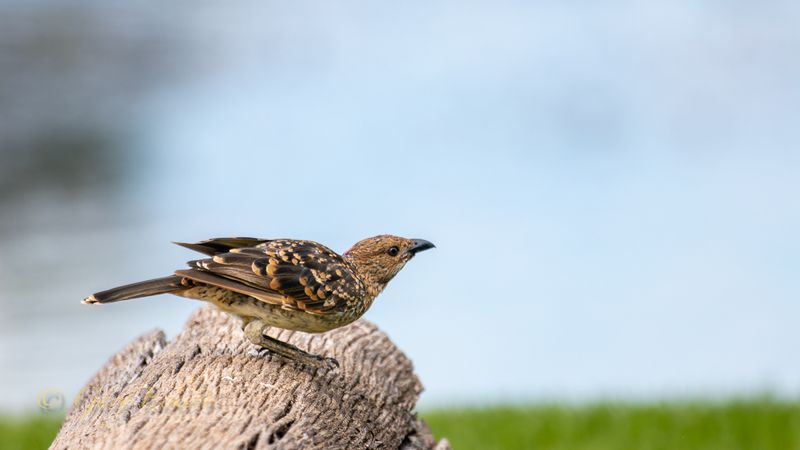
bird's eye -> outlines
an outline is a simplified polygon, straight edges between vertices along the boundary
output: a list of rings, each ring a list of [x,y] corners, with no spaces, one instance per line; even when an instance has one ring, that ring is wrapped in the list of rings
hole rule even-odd
[[[391,246],[387,251],[387,253],[391,256],[396,256],[399,252],[399,250],[397,246]]]

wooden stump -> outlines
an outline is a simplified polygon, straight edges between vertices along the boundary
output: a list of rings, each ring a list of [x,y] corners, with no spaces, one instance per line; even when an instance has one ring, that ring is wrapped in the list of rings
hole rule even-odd
[[[341,366],[338,372],[317,371],[293,364],[277,356],[261,355],[244,337],[238,320],[207,305],[195,312],[173,342],[167,342],[162,331],[153,331],[131,342],[102,368],[84,388],[71,409],[50,449],[101,448],[115,449],[130,448],[208,448],[353,449],[364,448],[409,449],[450,448],[445,439],[436,444],[427,426],[412,412],[422,388],[409,360],[376,326],[363,320],[325,334],[314,335],[271,328],[268,334],[314,353],[337,358]]]

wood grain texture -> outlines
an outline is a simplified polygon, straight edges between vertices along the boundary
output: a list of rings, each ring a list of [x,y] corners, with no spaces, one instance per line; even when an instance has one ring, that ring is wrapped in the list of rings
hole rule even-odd
[[[325,449],[396,448],[409,449],[450,448],[445,439],[436,444],[427,426],[412,412],[422,388],[409,360],[374,324],[361,320],[328,333],[315,335],[272,328],[268,334],[316,354],[337,358],[342,367],[334,373],[300,367],[277,356],[263,356],[244,338],[239,320],[206,305],[191,316],[182,332],[170,343],[161,331],[153,331],[133,341],[111,359],[87,384],[70,411],[50,449],[106,448],[110,449],[151,448]]]

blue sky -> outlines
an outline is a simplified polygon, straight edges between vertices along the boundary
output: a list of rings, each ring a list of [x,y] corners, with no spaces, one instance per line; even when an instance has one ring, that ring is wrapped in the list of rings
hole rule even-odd
[[[797,363],[791,357],[798,293],[795,231],[800,223],[797,179],[797,66],[782,53],[800,42],[779,17],[765,19],[712,5],[683,5],[605,5],[586,8],[487,4],[422,6],[396,11],[326,10],[304,22],[296,9],[281,11],[275,28],[254,19],[220,45],[225,65],[183,93],[156,99],[146,122],[150,147],[163,151],[153,189],[191,193],[214,205],[219,214],[212,220],[202,209],[174,213],[175,229],[191,222],[199,233],[235,231],[318,238],[344,249],[363,236],[386,232],[430,238],[440,247],[406,269],[369,315],[409,348],[428,349],[415,358],[433,396],[540,394],[651,393],[664,391],[796,388]],[[170,216],[172,201],[147,206],[155,217]],[[217,177],[202,176],[218,163],[228,169]],[[452,386],[452,373],[475,373]]]

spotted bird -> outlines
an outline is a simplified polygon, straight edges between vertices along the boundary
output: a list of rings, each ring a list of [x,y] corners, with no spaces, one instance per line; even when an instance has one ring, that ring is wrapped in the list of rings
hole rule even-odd
[[[245,335],[251,342],[272,352],[313,367],[332,369],[339,366],[335,359],[312,355],[296,347],[266,335],[264,331],[268,326],[313,333],[321,333],[349,324],[363,315],[389,282],[417,253],[435,247],[430,241],[385,235],[363,239],[342,255],[316,242],[304,240],[247,238],[243,237],[210,239],[196,243],[175,243],[205,255],[209,258],[188,261],[188,269],[176,270],[173,275],[126,285],[96,293],[83,300],[84,304],[101,304],[167,293],[211,303],[220,309],[241,318]]]

